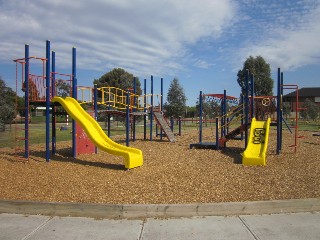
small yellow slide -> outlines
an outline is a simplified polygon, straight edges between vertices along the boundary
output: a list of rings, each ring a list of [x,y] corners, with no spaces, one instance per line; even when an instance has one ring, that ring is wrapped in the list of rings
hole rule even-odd
[[[76,122],[80,124],[92,142],[100,149],[111,154],[124,157],[125,159],[125,168],[129,169],[141,166],[143,165],[143,155],[141,150],[134,148],[124,146],[113,141],[108,137],[102,129],[97,121],[88,114],[74,98],[68,97],[64,99],[60,97],[55,96],[52,100],[52,102],[59,102],[68,113]]]
[[[270,126],[271,119],[269,118],[265,121],[257,121],[254,117],[251,122],[250,133],[248,140],[248,144],[246,149],[243,153],[242,162],[243,165],[266,165],[266,156],[269,136]]]

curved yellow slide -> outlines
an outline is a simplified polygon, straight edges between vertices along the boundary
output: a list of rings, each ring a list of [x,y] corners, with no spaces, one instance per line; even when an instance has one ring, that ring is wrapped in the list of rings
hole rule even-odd
[[[266,165],[266,156],[269,136],[270,126],[271,119],[269,118],[265,121],[257,121],[254,117],[251,122],[250,133],[246,150],[243,152],[242,163],[244,165]]]
[[[59,102],[72,118],[78,123],[79,123],[95,146],[104,151],[114,155],[121,156],[125,158],[125,168],[129,169],[141,166],[143,165],[143,155],[141,150],[134,148],[124,146],[113,141],[108,137],[102,129],[98,122],[88,114],[74,98],[68,97],[64,99],[60,97],[54,96],[51,101],[54,102]]]

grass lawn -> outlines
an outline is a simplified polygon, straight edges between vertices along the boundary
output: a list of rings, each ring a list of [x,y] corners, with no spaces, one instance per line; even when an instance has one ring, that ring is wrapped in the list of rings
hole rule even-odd
[[[17,135],[17,137],[24,138],[24,124],[12,124],[11,127],[8,125],[5,132],[0,132],[0,148],[4,147],[8,147],[23,146],[25,141],[21,140],[16,143],[15,139]],[[30,144],[34,144],[45,143],[45,117],[34,117],[31,122],[29,126],[29,140]],[[57,123],[56,136],[57,142],[62,141],[71,141],[72,137],[71,130],[72,130],[71,121],[67,127],[67,130],[60,131],[61,126],[66,126],[65,122],[59,123]],[[303,130],[316,132],[320,132],[320,122],[308,121],[299,121],[299,130]],[[125,128],[124,123],[118,122],[113,122],[111,128],[111,137],[117,135],[125,135]],[[189,121],[185,122],[182,122],[181,127],[182,134],[190,130],[198,129],[198,125],[197,121]],[[215,123],[203,123],[203,129],[210,128],[213,134],[215,133]],[[136,133],[143,133],[143,122],[136,123]],[[100,124],[105,131],[107,131],[105,122],[100,122]],[[174,132],[178,134],[178,126],[175,121]],[[149,138],[149,124],[147,124],[147,138]],[[293,129],[292,127],[292,122],[287,122],[293,133]],[[282,124],[284,131],[288,130],[286,124]],[[232,129],[238,126],[234,123],[230,128]],[[51,124],[50,125],[50,137],[52,133]],[[154,134],[155,134],[156,129],[155,125],[153,128]]]

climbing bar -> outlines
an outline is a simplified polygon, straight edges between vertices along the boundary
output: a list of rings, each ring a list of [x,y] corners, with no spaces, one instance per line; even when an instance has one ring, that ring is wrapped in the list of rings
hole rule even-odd
[[[100,87],[102,88],[97,88],[97,90],[102,93],[97,95],[101,95],[101,97],[98,102],[98,104],[105,105],[120,110],[125,110],[127,105],[127,93],[128,91],[126,91],[122,89],[114,87]],[[154,94],[138,95],[133,93],[129,91],[129,106],[130,109],[138,110],[142,111],[145,107],[148,109],[151,107],[159,106],[160,104],[159,100],[162,96],[158,94]],[[158,99],[158,105],[153,106],[148,102],[153,102],[150,100],[156,98]]]
[[[92,87],[78,86],[77,85],[77,90],[78,92],[77,97],[78,95],[78,100],[80,104],[93,103],[93,89]]]

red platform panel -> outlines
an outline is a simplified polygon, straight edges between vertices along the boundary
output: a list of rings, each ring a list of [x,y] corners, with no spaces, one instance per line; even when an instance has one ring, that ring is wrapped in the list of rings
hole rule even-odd
[[[95,153],[95,149],[96,149],[95,145],[93,144],[85,132],[79,124],[76,124],[76,151],[77,155],[84,154],[91,154]],[[90,115],[92,115],[91,113]]]

